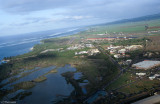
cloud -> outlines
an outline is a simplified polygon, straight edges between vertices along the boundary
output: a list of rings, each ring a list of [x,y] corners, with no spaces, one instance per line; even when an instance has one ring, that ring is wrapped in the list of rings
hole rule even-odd
[[[64,17],[65,19],[78,20],[91,18],[93,16],[84,16],[79,15],[75,16],[66,16]]]
[[[35,23],[47,20],[49,18],[43,17],[29,17],[24,19],[31,22],[31,23]]]
[[[159,13],[160,7],[160,0],[108,0],[0,0],[0,14],[6,15],[3,17],[1,17],[0,23],[6,24],[5,25],[5,26],[9,25],[16,26],[17,30],[19,31],[18,27],[23,28],[27,31],[27,29],[31,31],[32,28],[36,28],[36,30],[40,30],[44,28],[63,28],[66,26],[71,27],[76,26],[93,24],[100,23],[104,23],[116,20],[131,18],[147,15],[152,14]]]
[[[135,17],[144,15],[148,14],[152,14],[158,12],[159,10],[160,1],[158,0],[141,0],[137,1],[133,0],[18,0],[20,1],[14,0],[1,0],[0,3],[0,9],[9,13],[16,14],[26,14],[38,11],[50,10],[54,16],[59,14],[60,15],[75,15],[77,16],[71,18],[74,19],[80,19],[87,15],[91,16],[95,18],[116,18],[114,19],[120,18]]]
[[[21,1],[13,0],[1,0],[0,2],[0,6],[2,10],[12,13],[24,13],[36,11],[49,9],[53,9],[58,8],[65,7],[69,6],[74,5],[80,2],[80,0],[77,0],[75,3],[75,0],[19,0]]]

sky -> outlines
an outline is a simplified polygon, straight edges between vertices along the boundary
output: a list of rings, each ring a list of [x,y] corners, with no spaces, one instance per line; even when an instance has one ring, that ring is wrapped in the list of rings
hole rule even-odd
[[[70,27],[74,27],[88,25],[103,23],[105,23],[117,20],[137,17],[154,14],[159,13],[160,9],[160,0],[0,0],[0,36],[6,35],[10,35],[26,33],[40,31],[56,29]]]

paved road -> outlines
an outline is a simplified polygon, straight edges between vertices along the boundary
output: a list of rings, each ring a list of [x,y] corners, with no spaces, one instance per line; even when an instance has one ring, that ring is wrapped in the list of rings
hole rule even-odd
[[[119,65],[117,61],[116,61],[108,54],[107,54],[103,48],[99,46],[94,46],[97,48],[98,48],[99,51],[108,57],[111,62],[117,66],[117,67],[120,71],[120,73],[111,81],[105,85],[104,86],[103,85],[101,89],[102,91],[112,83],[118,79],[123,73],[123,68]],[[86,103],[93,95],[99,93],[97,92],[101,90],[100,89],[96,91],[90,96],[84,100],[84,103]]]
[[[105,50],[101,47],[100,46],[97,46],[97,47],[99,51],[101,52],[104,54],[109,58],[110,61],[112,62],[114,65],[116,65],[117,67],[120,70],[120,73],[117,76],[115,76],[115,78],[111,81],[110,82],[103,86],[103,88],[102,89],[104,89],[117,80],[117,79],[119,79],[119,77],[122,75],[124,70],[127,70],[127,68],[126,69],[124,69],[118,64],[118,62],[112,58],[108,53],[105,52]],[[128,68],[129,68],[129,67]]]
[[[99,51],[106,55],[112,63],[116,65],[120,71],[123,71],[123,68],[119,65],[117,61],[115,60],[107,53],[105,51],[102,47],[99,46],[97,47]]]

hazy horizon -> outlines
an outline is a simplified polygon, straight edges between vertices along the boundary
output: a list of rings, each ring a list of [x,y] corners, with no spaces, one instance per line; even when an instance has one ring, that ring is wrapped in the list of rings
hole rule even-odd
[[[0,1],[0,13],[1,17],[0,22],[0,36],[9,35],[21,34],[33,32],[34,32],[57,29],[63,28],[74,27],[104,23],[110,22],[123,19],[133,18],[142,16],[155,14],[159,13],[160,6],[159,8],[160,1],[156,0],[151,0],[153,1],[147,0],[136,1],[132,0],[123,0],[119,1],[113,0],[100,0],[102,1],[94,0],[86,0],[76,1],[76,2],[72,0],[67,1],[63,0],[30,0],[22,0],[17,2],[16,0],[6,0],[4,1]]]

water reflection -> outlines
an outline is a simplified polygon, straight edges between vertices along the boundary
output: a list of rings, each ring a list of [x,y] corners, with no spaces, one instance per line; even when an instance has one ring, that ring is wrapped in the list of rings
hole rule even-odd
[[[65,79],[61,74],[69,71],[74,72],[76,71],[76,69],[71,67],[70,65],[65,65],[67,66],[62,67],[56,70],[59,72],[53,74],[49,74],[45,77],[47,77],[47,80],[43,82],[39,83],[37,83],[37,85],[29,90],[28,91],[32,92],[32,95],[26,97],[21,101],[19,101],[19,103],[36,104],[48,104],[52,103],[57,100],[62,100],[64,98],[68,97],[74,89],[74,88],[71,84],[67,84],[66,80]]]

